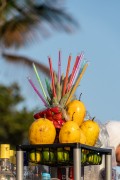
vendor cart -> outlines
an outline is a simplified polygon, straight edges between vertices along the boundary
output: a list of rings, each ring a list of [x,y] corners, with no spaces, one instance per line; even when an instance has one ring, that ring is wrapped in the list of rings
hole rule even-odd
[[[69,166],[73,166],[74,180],[80,180],[84,179],[84,166],[94,165],[96,164],[95,162],[91,160],[89,154],[94,156],[94,154],[99,155],[100,158],[101,156],[101,160],[97,162],[99,166],[102,162],[102,157],[105,156],[105,170],[106,180],[112,180],[112,150],[107,148],[101,148],[90,146],[85,145],[78,143],[67,143],[63,144],[57,143],[56,144],[52,144],[34,145],[17,145],[16,148],[16,179],[19,180],[23,180],[23,152],[25,151],[29,153],[31,150],[35,150],[35,151],[39,149],[41,152],[45,149],[43,148],[48,148],[48,149],[56,154],[57,149],[60,148],[66,149],[69,153],[70,159],[63,162],[58,161],[57,156],[54,162],[48,162],[50,161],[45,162],[45,161],[40,162],[40,164],[55,167]],[[87,155],[88,156],[83,162],[82,157],[82,153],[88,154]]]

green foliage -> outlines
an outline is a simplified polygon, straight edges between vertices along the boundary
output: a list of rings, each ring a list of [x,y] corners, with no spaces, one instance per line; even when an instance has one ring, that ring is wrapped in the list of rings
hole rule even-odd
[[[30,125],[33,121],[33,112],[34,111],[30,112],[25,108],[24,108],[21,110],[17,110],[17,105],[24,100],[22,96],[20,94],[20,90],[18,85],[17,84],[13,84],[7,87],[3,85],[0,85],[0,144],[3,143],[7,143],[11,144],[12,147],[14,147],[18,144],[20,144],[24,143],[25,140],[27,140],[28,134],[28,130]]]
[[[59,0],[58,1],[54,0],[47,0],[39,1],[39,4],[37,1],[31,0],[3,0],[0,3],[0,41],[1,45],[3,45],[8,48],[14,47],[18,48],[24,45],[26,45],[30,42],[40,37],[38,36],[44,37],[46,38],[50,33],[50,28],[54,28],[54,30],[61,31],[61,30],[69,33],[73,31],[75,27],[78,27],[78,23],[65,11],[63,7],[61,7],[61,1]],[[39,32],[39,36],[38,35]]]

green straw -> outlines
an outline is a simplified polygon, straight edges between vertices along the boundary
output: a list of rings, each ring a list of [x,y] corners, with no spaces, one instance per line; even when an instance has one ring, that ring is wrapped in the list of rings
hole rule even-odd
[[[36,67],[34,63],[33,62],[33,67],[37,78],[43,93],[46,100],[47,100],[47,96],[45,92],[44,88],[41,81]]]

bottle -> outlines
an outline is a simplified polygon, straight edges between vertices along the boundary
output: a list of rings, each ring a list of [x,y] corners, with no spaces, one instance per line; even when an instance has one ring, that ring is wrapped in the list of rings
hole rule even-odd
[[[14,151],[10,149],[10,164],[11,168],[10,166],[11,172],[13,169],[13,157],[14,153],[13,155]]]
[[[32,180],[33,178],[33,173],[30,168],[29,165],[28,156],[27,152],[24,152],[24,163],[23,176],[23,180]]]
[[[10,168],[11,167],[10,158],[10,144],[1,144],[0,147],[0,168],[1,166],[0,175],[0,180],[15,180],[15,177]]]
[[[33,179],[36,180],[41,180],[41,169],[40,165],[35,164],[31,164],[31,168],[33,173]]]
[[[67,167],[58,167],[57,170],[57,175],[58,179],[63,180],[69,179],[69,178],[68,175],[69,177],[68,173],[68,169],[65,168]],[[69,173],[72,173],[72,169],[71,172]],[[67,171],[66,172],[66,170],[67,170]]]
[[[50,174],[48,173],[42,173],[42,180],[50,180],[51,178]]]
[[[11,166],[11,170],[15,177],[16,177],[16,151],[14,150],[10,150],[10,160]]]

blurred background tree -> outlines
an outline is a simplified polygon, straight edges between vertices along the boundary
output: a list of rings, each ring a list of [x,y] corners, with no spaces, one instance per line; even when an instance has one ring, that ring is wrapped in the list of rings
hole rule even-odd
[[[78,25],[76,21],[68,14],[63,6],[64,3],[59,0],[16,0],[0,0],[0,39],[1,55],[8,60],[13,60],[13,64],[16,60],[16,62],[26,63],[27,65],[31,65],[32,60],[28,58],[21,56],[17,56],[17,54],[11,54],[5,51],[11,48],[19,48],[24,46],[29,45],[36,41],[39,38],[43,37],[45,38],[49,36],[51,28],[52,28],[57,31],[64,31],[68,33],[69,33],[73,32],[76,26]],[[43,64],[39,62],[38,64],[38,68],[48,75],[48,68],[43,65]]]
[[[24,100],[22,96],[20,94],[20,89],[18,85],[14,83],[14,84],[11,85],[7,87],[3,85],[0,85],[0,144],[5,143],[10,143],[12,147],[13,145],[15,148],[15,145],[23,143],[28,139],[28,130],[30,125],[33,121],[33,111],[29,112],[24,108],[19,111],[17,110],[17,106],[20,102]]]

